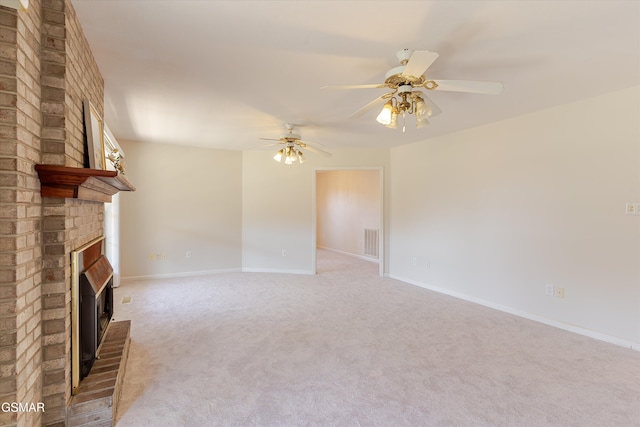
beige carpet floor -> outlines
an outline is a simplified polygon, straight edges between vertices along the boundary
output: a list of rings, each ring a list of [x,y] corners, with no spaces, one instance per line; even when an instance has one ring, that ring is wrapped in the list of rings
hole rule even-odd
[[[181,279],[168,279],[127,283],[116,289],[116,320],[132,319],[132,341],[117,419],[117,427],[164,426],[417,426],[640,426],[640,353],[530,321],[377,275],[377,264],[320,250],[317,276],[277,274],[231,273]],[[120,303],[125,296],[133,298],[129,304]]]

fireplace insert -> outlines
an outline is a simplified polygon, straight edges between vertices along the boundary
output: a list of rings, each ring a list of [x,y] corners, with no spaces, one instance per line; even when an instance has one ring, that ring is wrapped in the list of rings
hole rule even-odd
[[[72,394],[76,392],[81,380],[88,375],[95,361],[98,349],[113,315],[113,270],[105,255],[105,237],[101,237],[72,252],[72,352],[71,356],[72,366]]]
[[[101,342],[107,327],[113,315],[113,277],[110,277],[106,283],[96,290],[97,287],[89,277],[92,269],[102,263],[109,263],[103,255],[88,271],[80,275],[80,298],[79,305],[81,354],[80,379],[87,376],[95,360],[97,350]]]

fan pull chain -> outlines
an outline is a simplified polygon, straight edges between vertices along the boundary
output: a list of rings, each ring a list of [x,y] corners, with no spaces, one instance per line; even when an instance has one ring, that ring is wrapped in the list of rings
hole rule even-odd
[[[403,123],[402,132],[405,133],[406,129],[406,112],[403,112]]]

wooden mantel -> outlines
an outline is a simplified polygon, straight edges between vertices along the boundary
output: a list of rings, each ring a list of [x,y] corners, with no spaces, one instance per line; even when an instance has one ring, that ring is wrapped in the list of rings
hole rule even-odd
[[[101,202],[111,202],[112,196],[120,191],[135,191],[135,187],[121,174],[115,171],[111,171],[83,168],[77,168],[51,165],[37,164],[35,168],[41,182],[41,197],[70,198]]]

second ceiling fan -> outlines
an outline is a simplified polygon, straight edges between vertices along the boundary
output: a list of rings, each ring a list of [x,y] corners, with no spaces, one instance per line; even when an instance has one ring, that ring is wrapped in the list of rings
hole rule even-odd
[[[421,90],[434,91],[452,91],[485,94],[499,94],[502,90],[504,85],[500,82],[428,79],[423,75],[438,57],[438,53],[427,51],[412,51],[407,48],[397,52],[396,55],[401,65],[393,68],[386,73],[384,82],[379,84],[350,85],[340,86],[326,86],[326,88],[343,89],[387,88],[391,90],[368,103],[350,116],[357,117],[386,100],[382,110],[376,120],[383,125],[396,129],[398,116],[402,114],[404,119],[407,114],[414,114],[416,118],[416,126],[420,128],[428,124],[428,117],[441,113],[440,108]],[[403,133],[405,128],[403,123]]]
[[[267,146],[282,146],[273,157],[278,163],[284,161],[285,164],[290,165],[298,161],[302,164],[306,160],[304,156],[304,151],[307,150],[311,152],[320,154],[324,156],[330,157],[331,153],[313,146],[307,141],[302,141],[300,135],[294,132],[295,125],[290,123],[285,123],[285,126],[288,132],[277,139],[271,138],[261,138],[259,139],[278,142],[266,145]]]

